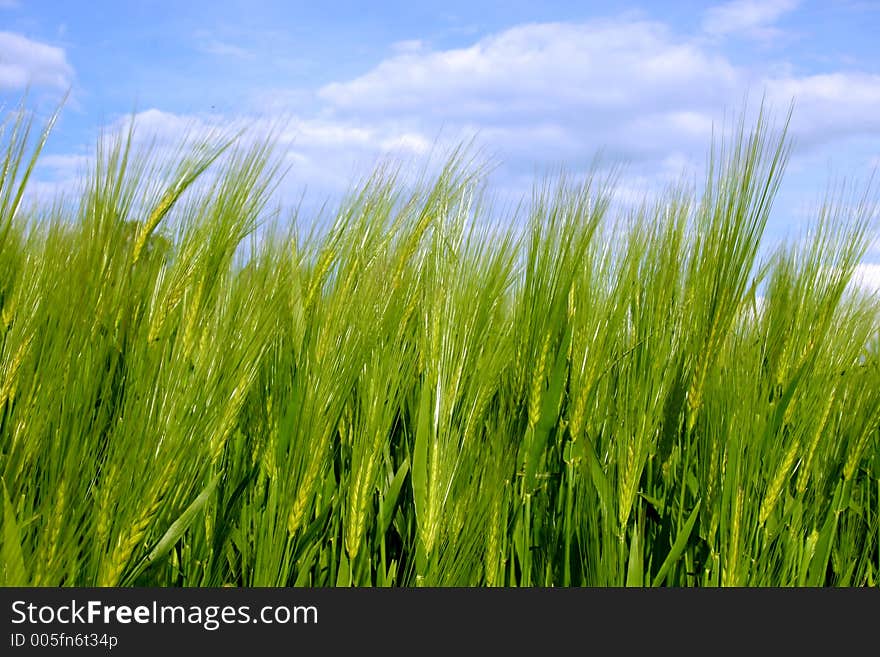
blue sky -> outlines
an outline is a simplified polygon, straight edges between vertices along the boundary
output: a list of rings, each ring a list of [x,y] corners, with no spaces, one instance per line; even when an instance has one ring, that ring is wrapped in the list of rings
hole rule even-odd
[[[46,114],[69,88],[70,96],[38,172],[37,193],[48,194],[71,185],[92,151],[100,129],[117,129],[134,110],[140,135],[155,135],[160,143],[174,144],[184,132],[246,124],[256,133],[284,120],[280,141],[291,169],[281,191],[295,199],[304,187],[313,198],[335,197],[381,157],[426,158],[434,145],[448,146],[472,136],[497,163],[489,182],[501,199],[528,193],[535,176],[563,165],[572,172],[585,172],[600,148],[606,161],[625,164],[619,195],[633,200],[701,167],[713,130],[739,111],[747,94],[753,106],[763,94],[780,116],[795,101],[791,132],[796,145],[767,237],[773,240],[803,232],[830,182],[842,178],[864,184],[880,158],[880,0],[734,0],[730,2],[427,2],[66,2],[0,0],[0,103],[10,108],[29,86],[29,107]],[[880,285],[880,249],[875,244],[860,274]]]

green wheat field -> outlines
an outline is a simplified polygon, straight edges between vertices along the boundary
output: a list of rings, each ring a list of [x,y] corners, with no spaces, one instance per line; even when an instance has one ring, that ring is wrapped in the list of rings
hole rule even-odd
[[[670,188],[659,200],[632,207],[614,202],[615,174],[539,181],[504,219],[486,202],[485,170],[465,147],[450,154],[442,170],[404,185],[399,168],[381,166],[323,218],[282,219],[272,211],[272,195],[285,169],[272,142],[220,137],[189,141],[172,157],[134,146],[133,131],[102,141],[78,194],[34,205],[26,188],[48,134],[22,109],[3,122],[0,142],[0,585],[13,586],[877,586],[880,581],[880,300],[850,282],[872,239],[873,194],[828,193],[804,236],[767,250],[765,226],[791,150],[784,122],[738,120],[729,136],[710,146],[703,182]]]

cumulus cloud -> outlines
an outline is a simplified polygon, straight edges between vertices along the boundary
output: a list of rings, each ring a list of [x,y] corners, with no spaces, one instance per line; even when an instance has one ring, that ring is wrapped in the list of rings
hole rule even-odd
[[[425,43],[421,40],[413,39],[411,40],[404,40],[396,42],[391,45],[391,50],[398,53],[412,53],[422,51],[425,47]]]
[[[254,59],[255,53],[248,49],[237,44],[219,38],[204,30],[195,32],[194,39],[195,48],[202,53],[223,57],[229,57],[239,59]]]
[[[474,136],[514,160],[550,152],[560,161],[582,160],[599,150],[628,161],[659,163],[672,152],[702,156],[713,128],[738,108],[747,90],[754,99],[764,95],[779,118],[796,101],[791,133],[802,150],[843,137],[877,133],[880,128],[880,75],[852,70],[800,76],[784,63],[765,68],[741,66],[714,41],[677,33],[663,23],[624,16],[616,19],[578,23],[549,23],[520,25],[480,39],[468,47],[433,51],[424,44],[402,48],[359,77],[322,86],[316,96],[326,103],[325,114],[340,122],[356,117],[367,124],[395,119],[408,122],[422,133],[439,130],[466,138]],[[713,33],[748,33],[764,29],[798,5],[791,0],[756,1],[740,0],[709,9],[702,28]]]
[[[856,267],[853,278],[853,282],[861,288],[870,292],[880,292],[880,264],[872,263],[862,263]]]
[[[354,110],[359,112],[416,111],[446,118],[493,116],[503,110],[509,116],[559,115],[588,106],[609,111],[637,111],[639,102],[652,101],[652,107],[673,106],[682,93],[691,97],[695,88],[712,93],[737,83],[735,70],[725,59],[708,53],[683,40],[675,39],[666,26],[653,22],[620,20],[579,24],[555,23],[521,25],[482,39],[470,47],[438,51],[405,52],[387,59],[362,76],[349,81],[328,84],[317,94],[339,111]]]
[[[255,56],[250,51],[237,45],[220,41],[215,39],[211,39],[204,42],[199,45],[199,49],[203,52],[208,54],[238,58],[243,59],[251,59]]]
[[[769,100],[780,107],[794,98],[795,108],[792,127],[795,133],[809,143],[826,142],[838,137],[876,131],[880,130],[880,114],[877,110],[880,105],[880,75],[857,72],[839,72],[797,77],[768,78],[765,82]]]
[[[409,124],[409,131],[425,135],[439,132],[465,140],[473,137],[509,163],[533,167],[536,154],[551,154],[556,161],[580,168],[600,149],[611,159],[660,161],[672,151],[704,150],[717,109],[743,85],[743,74],[730,61],[675,33],[663,23],[625,18],[577,23],[548,23],[520,25],[488,36],[467,47],[447,50],[430,50],[424,45],[396,53],[358,78],[326,85],[316,92],[335,121],[357,118],[374,123],[388,122],[389,117]]]
[[[766,39],[778,36],[781,32],[772,26],[783,15],[792,11],[800,4],[798,0],[735,0],[707,9],[703,16],[702,29],[711,36],[740,35],[752,38]]]
[[[15,90],[22,89],[30,85],[49,87],[64,90],[70,86],[74,75],[73,69],[67,60],[65,51],[60,48],[29,39],[19,34],[8,32],[0,32],[0,90]]]
[[[275,132],[292,167],[291,178],[322,190],[340,190],[384,156],[422,156],[475,137],[478,145],[503,164],[504,186],[524,189],[538,172],[563,164],[571,171],[586,171],[598,150],[608,160],[628,163],[622,189],[635,199],[670,182],[703,163],[709,140],[740,107],[747,89],[754,100],[764,94],[779,117],[794,97],[796,104],[791,131],[799,148],[814,147],[842,137],[870,134],[880,139],[880,75],[854,70],[802,75],[793,67],[778,64],[771,69],[746,68],[722,42],[705,35],[753,35],[768,29],[798,3],[788,0],[757,2],[738,0],[707,10],[702,27],[690,35],[677,32],[666,24],[630,15],[608,20],[524,24],[485,36],[464,47],[443,50],[417,40],[393,43],[388,57],[359,76],[314,89],[262,90],[246,118],[203,115],[188,116],[151,109],[137,115],[138,131],[174,143],[183,135],[247,127],[247,135],[267,135],[279,122],[266,117],[286,116],[282,129]],[[211,46],[212,34],[196,34],[202,46]],[[289,116],[290,106],[298,107],[300,114]]]
[[[85,155],[55,154],[41,155],[38,163],[40,167],[51,169],[55,171],[60,171],[73,174],[83,169],[90,164],[91,158]]]
[[[236,129],[235,125],[229,125],[227,121],[220,117],[193,115],[187,115],[164,111],[156,108],[151,108],[132,115],[128,115],[118,118],[113,124],[108,133],[111,137],[127,129],[134,121],[135,135],[139,138],[156,142],[160,145],[178,143],[184,138],[204,138],[211,134],[215,134],[222,131],[228,132]]]
[[[50,203],[54,200],[63,197],[74,198],[82,188],[83,180],[83,174],[93,170],[94,158],[91,156],[75,154],[51,154],[43,153],[38,160],[34,177],[29,181],[25,191],[24,205]]]
[[[270,137],[279,148],[277,153],[291,169],[279,191],[279,200],[298,201],[303,189],[308,188],[318,198],[336,197],[385,160],[399,161],[424,156],[432,149],[433,142],[424,135],[398,122],[364,124],[354,120],[334,120],[316,117],[288,116],[282,119],[272,114],[254,114],[235,117],[207,114],[182,114],[152,108],[114,120],[105,133],[105,138],[111,140],[126,132],[134,121],[134,144],[138,148],[149,144],[154,155],[160,160],[178,157],[182,143],[230,136],[240,132],[239,144],[244,146]],[[84,161],[79,156],[49,155],[41,165],[43,170],[68,171]]]

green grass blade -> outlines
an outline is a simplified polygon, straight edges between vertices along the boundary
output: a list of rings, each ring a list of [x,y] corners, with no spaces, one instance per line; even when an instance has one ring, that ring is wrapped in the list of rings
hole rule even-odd
[[[0,551],[2,558],[2,573],[0,573],[0,585],[5,587],[26,586],[29,580],[25,566],[21,543],[21,533],[5,483],[3,483],[3,545]]]
[[[217,473],[193,501],[170,526],[150,551],[138,564],[125,581],[129,584],[135,580],[146,568],[160,559],[177,543],[197,516],[203,509],[214,492],[221,478],[222,473]]]
[[[404,460],[388,487],[382,499],[378,521],[379,521],[379,535],[382,536],[387,532],[392,520],[398,501],[401,489],[409,471],[409,460]]]
[[[701,503],[699,499],[690,514],[684,525],[679,531],[673,544],[652,582],[652,587],[657,587],[661,585],[672,567],[680,558],[689,540],[698,516]]]

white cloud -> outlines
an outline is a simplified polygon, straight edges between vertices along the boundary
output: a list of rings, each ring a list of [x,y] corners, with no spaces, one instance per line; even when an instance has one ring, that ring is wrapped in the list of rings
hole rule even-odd
[[[42,154],[39,159],[38,166],[56,171],[74,174],[88,165],[92,162],[92,158],[85,155],[57,154]]]
[[[214,40],[203,43],[202,50],[206,53],[221,56],[228,56],[237,58],[248,59],[253,58],[253,53],[239,46]]]
[[[795,100],[795,111],[789,134],[796,138],[796,154],[835,139],[880,132],[880,76],[855,70],[798,76],[786,61],[751,69],[739,65],[711,40],[674,33],[666,24],[625,16],[617,19],[579,23],[525,24],[482,38],[469,47],[434,51],[423,45],[392,55],[359,77],[324,85],[316,95],[328,105],[325,114],[339,121],[358,119],[364,126],[394,120],[407,121],[422,134],[440,131],[466,139],[474,135],[491,150],[532,166],[544,154],[578,167],[599,149],[613,158],[657,164],[673,152],[703,158],[713,128],[723,129],[726,115],[737,111],[747,90],[754,100],[764,95],[778,120]],[[770,2],[735,2],[715,7],[707,13],[706,25],[715,32],[764,29],[798,3],[782,0]]]
[[[880,131],[880,75],[857,72],[838,72],[798,77],[769,78],[764,81],[769,101],[777,107],[783,107],[793,99],[795,103],[792,125],[793,132],[804,145],[813,145],[834,140],[840,137]]]
[[[60,48],[29,39],[19,34],[8,32],[0,32],[0,89],[22,89],[30,85],[52,87],[63,90],[70,86],[74,73],[72,68],[67,61],[65,51]]]
[[[871,292],[880,292],[880,264],[864,263],[857,266],[853,277],[853,281],[856,285],[865,290]]]
[[[370,144],[375,138],[374,131],[354,125],[318,119],[309,120],[298,118],[292,121],[282,137],[282,140],[291,142],[301,146],[322,147],[340,147],[345,146],[356,147]]]
[[[408,153],[418,155],[422,155],[428,152],[431,147],[431,143],[422,135],[415,133],[405,133],[384,139],[379,143],[383,151],[403,154]]]
[[[719,36],[738,34],[752,38],[766,39],[777,36],[781,33],[772,26],[779,18],[795,9],[799,4],[799,0],[735,0],[707,9],[703,17],[702,28],[708,35]]]
[[[433,144],[427,137],[404,123],[395,122],[364,124],[356,121],[292,116],[282,119],[272,114],[255,114],[237,117],[203,114],[178,114],[151,108],[130,116],[121,117],[112,123],[106,134],[111,139],[127,130],[133,117],[135,129],[134,134],[136,148],[151,143],[154,155],[160,160],[176,157],[184,141],[232,135],[240,130],[245,130],[239,142],[243,145],[273,136],[282,156],[291,169],[279,192],[282,199],[298,201],[302,188],[306,187],[318,197],[336,197],[381,162],[389,158],[396,160],[426,155]],[[80,161],[78,156],[47,156],[42,169],[69,169]]]
[[[75,198],[81,190],[84,178],[83,174],[93,170],[94,156],[67,154],[52,154],[42,153],[39,158],[37,163],[34,177],[29,180],[25,192],[25,204],[34,203],[38,205],[50,202],[62,196],[69,198]]]
[[[154,136],[177,139],[181,132],[207,130],[211,128],[205,119],[195,116],[188,116],[160,110],[156,108],[152,108],[139,112],[132,117],[128,116],[118,119],[126,126],[133,118],[137,130],[149,133]]]
[[[413,53],[421,51],[425,48],[425,43],[421,40],[413,39],[411,40],[405,40],[396,42],[391,45],[391,50],[397,53]]]
[[[770,69],[747,69],[705,34],[681,35],[662,23],[626,16],[615,19],[577,23],[525,24],[484,37],[465,47],[440,51],[419,40],[393,43],[391,56],[357,77],[328,84],[313,92],[301,89],[262,90],[244,117],[175,114],[152,108],[137,115],[138,131],[174,145],[184,133],[197,136],[246,126],[250,137],[268,134],[280,115],[286,117],[278,137],[292,168],[290,179],[320,192],[342,190],[383,158],[441,153],[450,146],[474,137],[476,145],[503,166],[501,186],[527,193],[535,173],[562,164],[570,171],[586,171],[599,150],[605,162],[627,162],[621,196],[638,200],[702,166],[712,131],[721,132],[725,118],[738,111],[747,88],[755,106],[763,90],[777,116],[785,112],[793,96],[797,102],[791,131],[799,146],[815,146],[842,137],[880,133],[880,76],[855,70],[799,76],[795,67],[777,63]],[[769,2],[770,9],[756,9],[757,3],[737,2],[713,8],[705,16],[715,34],[769,28],[794,2]],[[196,44],[211,47],[213,35],[204,31],[195,35]],[[297,107],[300,114],[290,116],[290,107]]]
[[[415,112],[445,118],[511,116],[546,116],[591,108],[608,112],[638,111],[638,104],[649,100],[654,108],[674,105],[679,96],[693,97],[695,89],[719,92],[737,83],[735,69],[723,58],[714,56],[683,40],[675,38],[663,24],[642,21],[617,20],[579,24],[563,23],[531,24],[519,26],[482,39],[470,47],[443,51],[409,52],[393,56],[354,80],[326,85],[317,94],[339,111],[376,112]]]
[[[195,38],[196,39],[195,46],[198,51],[208,54],[223,57],[228,57],[240,59],[254,59],[255,53],[243,47],[230,42],[218,39],[211,36],[205,32],[201,31],[196,33]]]
[[[734,97],[743,83],[743,74],[724,58],[677,34],[661,23],[625,18],[584,23],[550,23],[521,25],[481,39],[469,47],[447,50],[412,50],[393,55],[360,77],[324,86],[316,92],[336,121],[358,120],[370,126],[396,121],[423,135],[442,132],[453,140],[474,138],[490,152],[517,166],[534,166],[536,157],[581,168],[600,149],[611,159],[659,161],[673,151],[704,150],[711,131],[713,113],[728,99]]]

